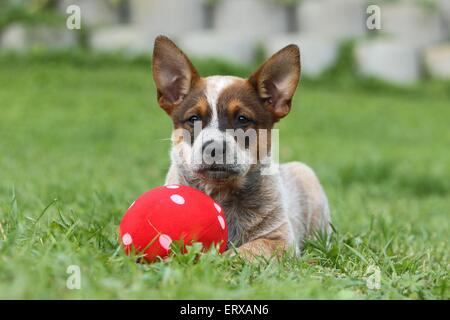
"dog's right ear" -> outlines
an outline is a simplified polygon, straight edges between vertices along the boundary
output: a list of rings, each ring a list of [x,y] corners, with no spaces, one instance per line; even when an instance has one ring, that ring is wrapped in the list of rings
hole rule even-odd
[[[158,104],[170,115],[175,107],[178,106],[189,92],[195,80],[198,80],[198,74],[192,64],[184,53],[168,38],[164,36],[158,36],[155,40],[152,63],[153,69],[153,76],[157,89]]]

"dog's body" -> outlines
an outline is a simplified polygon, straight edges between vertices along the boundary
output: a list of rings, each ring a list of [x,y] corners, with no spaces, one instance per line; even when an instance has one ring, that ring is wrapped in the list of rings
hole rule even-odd
[[[298,253],[306,236],[315,230],[322,230],[329,233],[329,211],[326,197],[313,171],[304,164],[296,162],[281,165],[279,175],[261,175],[257,172],[250,174],[246,182],[237,188],[227,189],[211,186],[198,181],[190,181],[178,172],[176,165],[172,165],[167,176],[166,184],[181,184],[193,186],[209,194],[223,207],[227,217],[229,232],[229,240],[242,251],[247,250],[257,254],[263,254],[269,257],[278,247],[283,248],[293,247]]]
[[[271,130],[274,124],[290,111],[291,101],[299,80],[300,64],[298,47],[291,45],[276,54],[248,79],[226,76],[200,77],[186,56],[166,37],[158,37],[154,44],[153,73],[158,92],[159,105],[172,117],[175,129],[172,136],[173,146],[171,153],[172,164],[167,175],[166,184],[181,184],[193,186],[210,195],[224,208],[229,228],[229,241],[245,256],[261,255],[270,256],[278,250],[292,247],[299,253],[306,236],[315,231],[330,232],[330,219],[327,198],[317,178],[310,168],[298,162],[281,165],[278,171],[272,174],[264,174],[264,163],[272,162],[270,151],[264,159],[259,152],[270,149],[271,140],[262,142],[259,137],[252,142],[240,142],[226,130],[234,129],[247,133]],[[219,153],[223,157],[231,156],[232,162],[224,164],[216,160]],[[197,154],[210,161],[198,163],[193,160]],[[203,154],[215,144],[207,158]],[[195,133],[195,125],[200,125],[200,132]],[[189,139],[179,133],[189,133]]]

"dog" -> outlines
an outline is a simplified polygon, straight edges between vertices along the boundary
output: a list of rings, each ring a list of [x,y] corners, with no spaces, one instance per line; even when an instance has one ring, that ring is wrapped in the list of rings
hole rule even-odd
[[[245,134],[253,130],[257,133],[273,129],[275,123],[287,115],[291,109],[292,99],[300,79],[301,64],[299,47],[292,44],[278,51],[247,79],[231,76],[217,76],[201,77],[187,56],[166,36],[158,36],[155,40],[152,63],[153,78],[156,86],[158,104],[171,118],[173,123],[171,161],[165,183],[189,185],[205,192],[223,207],[229,228],[229,247],[234,245],[238,254],[248,258],[259,256],[271,257],[290,248],[299,254],[307,237],[316,232],[331,234],[331,224],[328,201],[324,191],[313,170],[299,161],[280,165],[274,174],[264,174],[264,169],[272,165],[271,138],[239,141],[229,132],[235,130]],[[266,151],[266,157],[259,156],[261,149]],[[202,161],[192,161],[200,153]],[[218,161],[215,157],[220,155],[223,161]],[[224,163],[223,157],[231,160]]]

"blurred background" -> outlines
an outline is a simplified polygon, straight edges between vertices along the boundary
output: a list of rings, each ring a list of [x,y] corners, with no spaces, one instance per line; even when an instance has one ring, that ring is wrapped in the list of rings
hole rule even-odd
[[[221,0],[1,0],[0,26],[1,40],[0,50],[26,51],[38,47],[57,49],[81,46],[96,51],[122,51],[128,54],[147,54],[151,52],[154,38],[159,34],[169,35],[190,54],[196,57],[213,57],[240,64],[248,64],[264,57],[289,43],[297,43],[301,48],[304,76],[317,77],[337,63],[342,44],[351,40],[353,44],[353,58],[358,72],[366,76],[400,84],[411,84],[426,76],[442,79],[450,79],[450,46],[449,41],[450,19],[450,0]],[[73,3],[81,8],[81,30],[75,31],[66,29],[65,18],[69,16],[65,9]]]
[[[0,0],[0,298],[248,298],[367,298],[448,299],[448,243],[450,207],[450,40],[450,0],[72,0]],[[303,161],[315,170],[329,197],[336,234],[332,246],[307,246],[302,259],[284,266],[281,273],[231,268],[217,259],[218,266],[206,263],[187,268],[182,264],[164,263],[143,267],[125,259],[118,247],[117,227],[126,208],[142,193],[163,183],[169,164],[171,120],[158,106],[150,66],[153,41],[157,34],[169,35],[193,60],[201,75],[226,74],[248,77],[265,58],[290,42],[301,46],[302,77],[290,114],[277,125],[280,130],[280,161]],[[83,290],[66,289],[67,265],[79,265],[83,271]],[[368,290],[364,279],[371,264],[382,270],[382,289]],[[68,6],[75,4],[80,8],[81,29],[67,29]]]

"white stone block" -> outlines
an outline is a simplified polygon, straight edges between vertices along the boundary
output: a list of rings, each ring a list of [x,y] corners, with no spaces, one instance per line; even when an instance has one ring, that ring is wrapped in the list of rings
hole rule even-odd
[[[203,0],[130,0],[131,6],[131,16],[132,22],[144,32],[153,38],[160,34],[174,37],[197,30],[200,30],[203,26],[204,21],[202,8]]]
[[[59,4],[59,8],[63,14],[66,14],[66,10],[69,5],[79,5],[81,12],[81,24],[83,28],[83,26],[94,27],[101,26],[113,24],[118,22],[118,15],[117,6],[110,1],[102,0],[62,0]]]
[[[328,39],[315,35],[299,34],[297,35],[287,35],[273,38],[266,41],[267,47],[267,51],[269,55],[273,54],[287,45],[292,44],[299,45],[301,57],[302,75],[310,77],[316,77],[320,75],[335,64],[339,55],[339,44],[337,40]]]
[[[376,39],[378,40],[366,41],[358,44],[355,49],[355,57],[359,72],[363,75],[380,79],[389,82],[402,85],[410,84],[419,80],[421,74],[420,61],[420,52],[416,46],[406,42],[397,41],[393,39]]]
[[[285,32],[287,28],[286,16],[283,6],[277,5],[274,1],[254,0],[223,0],[218,3],[216,11],[215,29],[222,32],[233,32],[237,35],[245,34],[262,35]]]
[[[21,51],[26,50],[27,46],[27,30],[23,25],[19,24],[12,24],[4,30],[1,36],[1,48],[9,50],[16,50]]]
[[[450,80],[450,45],[449,43],[426,49],[425,54],[425,65],[428,72],[432,77],[446,80]]]
[[[123,51],[132,54],[143,54],[150,53],[152,50],[154,40],[145,33],[143,33],[137,28],[133,26],[115,26],[96,30],[92,33],[90,39],[90,45],[92,49],[100,51]]]
[[[24,51],[37,46],[52,49],[62,49],[76,46],[77,42],[77,38],[76,31],[69,30],[64,27],[60,27],[41,25],[37,25],[29,26],[21,24],[12,24],[3,31],[1,44],[2,48],[12,50]]]
[[[402,41],[408,42],[422,48],[439,42],[447,37],[447,33],[440,15],[439,11],[424,7],[420,5],[405,1],[397,3],[381,4],[381,22],[382,32],[386,34],[391,35]]]
[[[330,37],[330,38],[343,39],[353,38],[363,36],[368,31],[365,23],[366,19],[366,6],[364,0],[303,0],[297,8],[298,14],[300,32]]]
[[[248,63],[253,61],[255,54],[256,42],[254,37],[242,35],[237,36],[234,32],[230,33],[210,31],[201,31],[203,32],[190,33],[176,39],[177,44],[189,55],[202,58],[217,58],[226,60],[234,63],[243,64]]]

